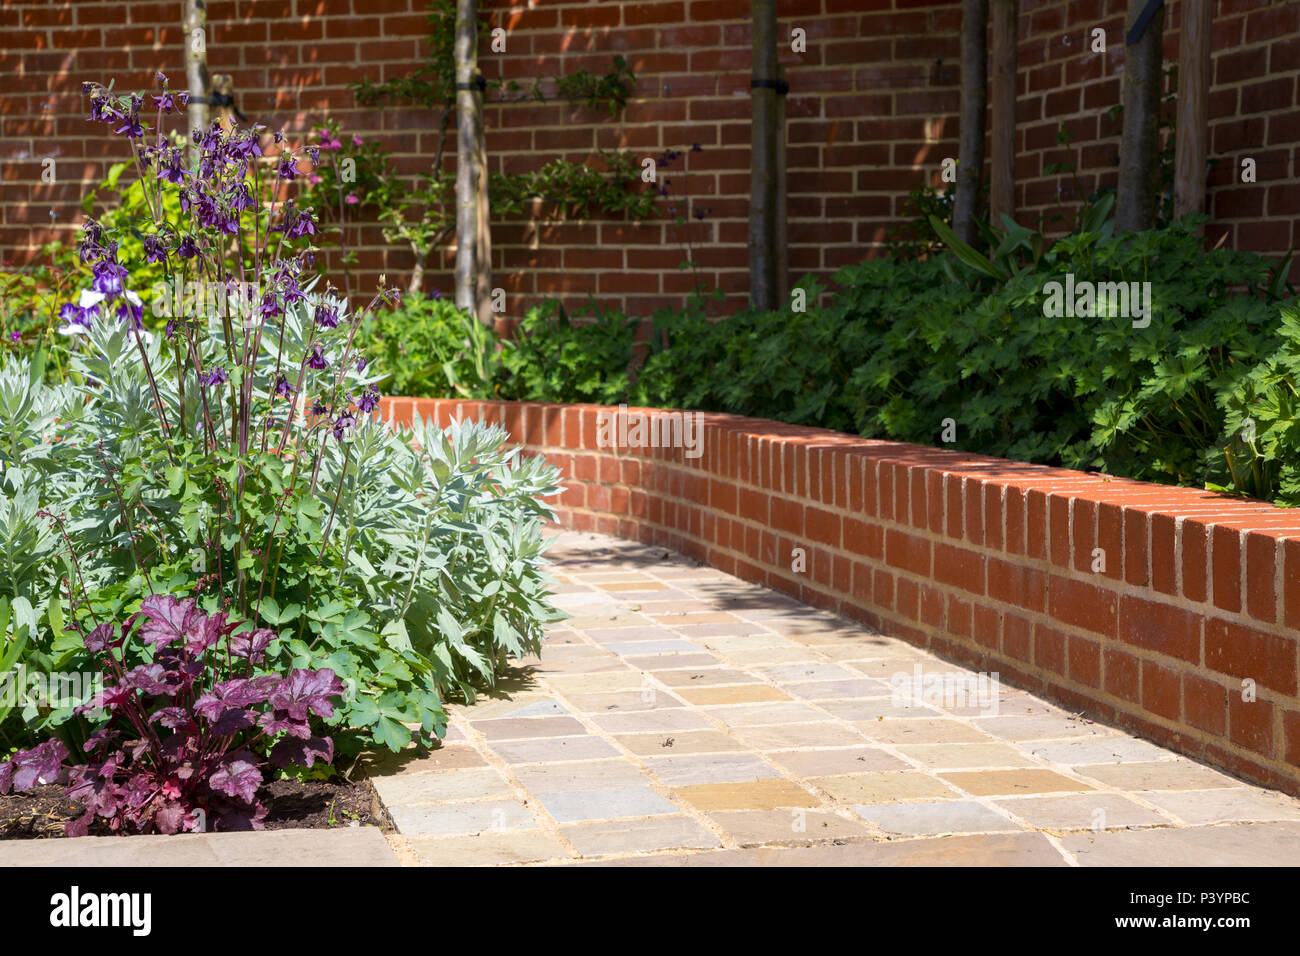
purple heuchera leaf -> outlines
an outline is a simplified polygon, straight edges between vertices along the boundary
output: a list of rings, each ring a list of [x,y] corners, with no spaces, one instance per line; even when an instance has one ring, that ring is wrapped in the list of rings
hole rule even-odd
[[[245,751],[240,751],[227,761],[208,778],[208,784],[214,791],[237,797],[250,804],[254,803],[263,779],[253,756]]]
[[[331,739],[314,737],[303,740],[293,737],[288,737],[279,741],[271,750],[270,759],[275,766],[283,768],[293,765],[311,767],[317,759],[327,763],[333,761],[333,745]]]
[[[155,662],[147,665],[139,665],[126,673],[122,686],[127,689],[135,689],[149,695],[162,696],[171,696],[180,686],[179,675],[169,670],[162,663]]]
[[[277,710],[283,710],[293,719],[304,720],[308,718],[308,710],[326,718],[332,717],[334,712],[332,698],[343,695],[345,687],[332,669],[324,668],[318,670],[294,669],[269,696],[270,704]]]
[[[274,630],[264,628],[232,634],[229,644],[231,656],[247,659],[254,663],[259,663],[264,659],[266,650],[271,642],[277,636]]]
[[[210,719],[216,718],[224,710],[230,708],[241,708],[264,702],[281,682],[279,678],[265,676],[251,679],[243,678],[220,682],[209,691],[201,695],[195,703],[194,710],[199,714]]]
[[[51,783],[56,780],[68,755],[68,751],[61,741],[52,738],[32,749],[15,753],[11,759],[0,765],[0,794],[8,793],[11,789],[21,792],[28,790],[37,785]]]
[[[187,629],[187,623],[193,620],[194,615],[202,615],[193,598],[179,599],[171,595],[161,595],[155,594],[145,598],[141,605],[141,614],[147,618],[140,630],[140,638],[146,643],[156,646],[166,646],[184,637]]]

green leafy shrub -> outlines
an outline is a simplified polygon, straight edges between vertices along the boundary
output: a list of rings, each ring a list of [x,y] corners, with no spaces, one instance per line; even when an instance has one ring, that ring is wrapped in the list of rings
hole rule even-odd
[[[616,404],[626,398],[629,388],[628,369],[639,322],[616,311],[603,309],[594,303],[575,312],[575,316],[592,315],[591,322],[574,322],[562,305],[553,299],[529,310],[501,357],[510,380],[503,386],[507,397],[522,400],[553,402],[589,402]]]

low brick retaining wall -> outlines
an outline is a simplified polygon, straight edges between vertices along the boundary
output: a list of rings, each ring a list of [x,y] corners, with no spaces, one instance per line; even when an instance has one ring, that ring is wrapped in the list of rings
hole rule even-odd
[[[1300,624],[1300,512],[1193,489],[1176,488],[734,416],[628,408],[619,431],[616,407],[394,398],[385,400],[382,414],[404,424],[416,413],[445,425],[455,417],[504,424],[515,441],[559,466],[567,481],[557,509],[565,527],[602,532],[672,548],[731,573],[845,615],[1061,703],[1257,782],[1300,795],[1300,700],[1297,696]],[[695,447],[652,447],[664,425],[680,425],[683,414],[699,417]]]

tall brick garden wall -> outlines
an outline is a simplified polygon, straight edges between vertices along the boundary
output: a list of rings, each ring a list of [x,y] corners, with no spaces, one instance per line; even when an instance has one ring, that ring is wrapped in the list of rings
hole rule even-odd
[[[380,414],[404,424],[416,413],[445,425],[454,418],[498,422],[530,453],[545,455],[565,476],[557,508],[561,524],[671,547],[718,568],[841,613],[979,670],[999,672],[1002,679],[1264,784],[1300,794],[1300,512],[1189,489],[1156,485],[721,414],[702,415],[698,458],[682,447],[609,447],[599,422],[615,408],[397,398],[385,400]],[[795,572],[794,549],[804,549],[807,570]],[[664,411],[632,409],[631,415],[664,416]]]
[[[589,2],[494,0],[493,22],[508,29],[506,53],[479,52],[486,74],[526,82],[585,69],[603,74],[616,54],[625,56],[638,78],[634,101],[614,122],[598,111],[535,103],[489,104],[487,144],[496,169],[524,170],[557,156],[583,161],[597,148],[625,147],[648,155],[698,142],[704,151],[691,155],[691,191],[711,215],[689,227],[704,282],[727,290],[734,304],[746,295],[750,51],[746,0],[641,0]],[[938,179],[941,160],[956,155],[960,5],[956,0],[777,0],[781,27],[807,30],[807,52],[781,54],[792,90],[787,100],[790,271],[826,275],[877,250],[889,226],[901,220],[907,190]],[[180,3],[151,0],[0,0],[0,259],[21,263],[44,238],[70,235],[84,190],[125,154],[123,145],[85,120],[80,82],[116,78],[119,89],[151,86],[155,70],[182,77]],[[360,109],[346,84],[404,76],[421,62],[425,0],[212,0],[208,4],[210,69],[233,74],[240,108],[256,121],[297,131],[332,114],[347,132],[380,138],[410,174],[425,168],[436,147],[436,116],[419,109]],[[1217,161],[1210,178],[1208,240],[1278,254],[1300,239],[1300,1],[1224,0],[1215,4],[1210,153]],[[1021,0],[1017,178],[1020,221],[1073,213],[1079,194],[1073,175],[1047,172],[1050,163],[1074,162],[1084,191],[1115,181],[1118,127],[1107,111],[1119,101],[1124,0]],[[637,313],[680,302],[695,280],[680,272],[682,232],[668,223],[552,222],[501,222],[494,230],[494,265],[514,316],[533,298],[557,293],[576,303],[591,293]],[[367,288],[381,271],[396,279],[410,268],[411,256],[370,228],[363,232],[358,264]],[[1181,1],[1167,2],[1166,58],[1176,60]],[[1245,155],[1257,160],[1258,184],[1239,184],[1234,175]],[[427,286],[449,288],[448,259],[434,265]],[[1096,26],[1106,30],[1108,53],[1091,53],[1088,36]],[[54,158],[57,182],[41,183],[42,159]],[[1062,123],[1075,139],[1068,151],[1055,143]]]

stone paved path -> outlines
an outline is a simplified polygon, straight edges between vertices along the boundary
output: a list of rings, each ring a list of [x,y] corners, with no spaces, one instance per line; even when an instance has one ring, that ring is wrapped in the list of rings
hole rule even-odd
[[[374,768],[375,784],[400,832],[388,839],[406,865],[616,863],[642,865],[909,865],[964,864],[1063,865],[1293,865],[1300,860],[1300,801],[1238,781],[1153,744],[1065,711],[892,639],[664,550],[598,535],[562,532],[552,544],[559,603],[573,618],[552,627],[541,660],[525,660],[494,697],[453,709],[445,745],[425,758],[389,759]]]

